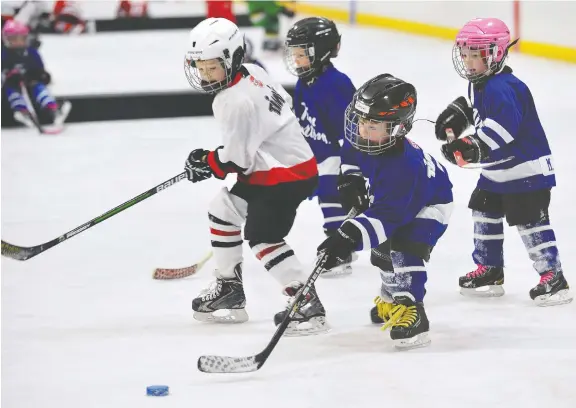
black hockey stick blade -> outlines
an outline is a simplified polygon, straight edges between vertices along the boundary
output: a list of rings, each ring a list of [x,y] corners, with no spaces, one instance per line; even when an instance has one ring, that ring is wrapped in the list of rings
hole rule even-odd
[[[300,291],[296,296],[290,313],[286,315],[284,319],[278,327],[272,338],[264,350],[256,355],[245,357],[236,357],[209,355],[200,356],[197,364],[200,371],[206,373],[244,373],[258,371],[265,363],[285,331],[303,301],[314,283],[322,272],[327,258],[326,254],[322,254],[315,267],[312,273]]]
[[[167,188],[188,177],[185,171],[172,178],[131,199],[101,215],[74,229],[48,242],[32,247],[24,247],[11,244],[2,240],[1,243],[1,255],[17,260],[25,261],[81,233],[111,217],[125,210]]]

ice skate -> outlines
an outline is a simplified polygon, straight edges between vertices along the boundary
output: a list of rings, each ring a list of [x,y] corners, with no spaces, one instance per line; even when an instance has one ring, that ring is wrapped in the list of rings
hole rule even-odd
[[[429,330],[429,323],[422,302],[416,302],[405,296],[398,296],[394,298],[395,302],[393,309],[390,311],[388,320],[382,328],[384,330],[390,327],[390,336],[393,341],[396,348],[400,350],[408,350],[428,346],[431,342],[428,336]]]
[[[556,273],[550,271],[542,274],[538,285],[531,289],[529,293],[533,301],[539,306],[552,306],[570,303],[573,299],[573,294],[570,292],[568,284],[561,271]]]
[[[348,258],[331,269],[327,270],[324,270],[320,276],[324,278],[334,278],[346,276],[352,274],[352,269],[351,264],[358,259],[358,255],[356,253],[352,253]]]
[[[459,278],[460,292],[462,295],[472,297],[498,297],[503,296],[505,292],[503,287],[504,279],[504,272],[502,267],[495,267],[491,266],[477,265],[477,269]]]
[[[302,305],[294,315],[286,330],[284,335],[289,337],[296,336],[303,336],[319,334],[330,330],[330,327],[326,321],[325,317],[326,315],[325,310],[319,299],[314,287],[312,287],[306,296],[306,298]],[[280,324],[291,309],[296,295],[303,285],[297,281],[285,288],[285,293],[292,298],[288,302],[287,309],[274,315],[274,320],[276,327]]]
[[[371,321],[375,324],[384,324],[389,319],[390,313],[396,305],[392,303],[388,302],[379,296],[374,299],[375,306],[371,309],[370,314]]]
[[[234,268],[235,277],[227,279],[218,277],[209,289],[202,291],[199,296],[192,301],[192,307],[195,319],[204,322],[227,323],[242,323],[248,321],[248,316],[245,310],[246,301],[243,289],[241,263]]]

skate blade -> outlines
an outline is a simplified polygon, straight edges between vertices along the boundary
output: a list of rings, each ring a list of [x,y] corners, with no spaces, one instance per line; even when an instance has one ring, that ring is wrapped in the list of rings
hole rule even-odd
[[[573,294],[568,289],[564,289],[557,292],[551,295],[547,294],[536,297],[534,300],[537,306],[544,307],[560,305],[572,302],[573,298]]]
[[[505,293],[504,289],[502,285],[487,285],[482,287],[474,288],[466,288],[460,287],[460,294],[467,297],[502,297]]]
[[[294,321],[290,322],[285,331],[284,336],[289,337],[298,337],[314,335],[320,334],[328,332],[331,328],[323,315],[318,317],[314,317],[306,322],[300,322]]]
[[[348,275],[352,274],[352,270],[351,266],[349,264],[345,265],[344,265],[333,268],[329,270],[324,271],[320,276],[320,277],[325,278],[336,278],[348,276]]]
[[[428,335],[428,332],[425,332],[408,339],[399,339],[393,340],[395,348],[400,351],[406,351],[418,348],[426,347],[431,344],[431,340]]]
[[[202,322],[211,323],[235,324],[239,323],[243,323],[249,320],[249,318],[245,310],[246,309],[228,309],[216,311],[219,312],[228,312],[224,315],[215,315],[216,312],[194,312],[194,319]]]

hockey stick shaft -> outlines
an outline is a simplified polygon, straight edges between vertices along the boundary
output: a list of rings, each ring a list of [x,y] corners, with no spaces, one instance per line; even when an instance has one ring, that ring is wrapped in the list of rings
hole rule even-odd
[[[185,171],[172,178],[115,207],[107,212],[56,238],[43,244],[31,247],[22,247],[11,244],[1,240],[1,254],[10,258],[23,261],[31,258],[77,235],[123,211],[167,188],[188,177]]]
[[[313,271],[301,289],[296,295],[290,311],[277,328],[273,336],[264,350],[255,355],[247,357],[234,357],[211,355],[204,355],[199,357],[197,364],[199,370],[206,373],[241,373],[257,371],[262,367],[269,357],[286,330],[294,315],[302,305],[303,302],[317,279],[324,270],[324,266],[328,258],[328,253],[322,253],[315,266]],[[353,208],[346,217],[346,220],[353,218],[358,214],[357,209]]]

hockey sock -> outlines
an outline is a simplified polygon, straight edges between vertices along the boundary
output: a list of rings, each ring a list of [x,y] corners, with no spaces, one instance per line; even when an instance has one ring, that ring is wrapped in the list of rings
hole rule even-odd
[[[324,218],[324,222],[323,227],[325,231],[333,231],[340,227],[342,223],[346,218],[346,215],[342,205],[335,200],[325,201],[320,199],[320,207],[322,211]]]
[[[503,219],[504,215],[497,213],[487,213],[474,210],[472,215],[474,223],[474,250],[472,257],[475,263],[480,265],[502,267],[504,266],[503,252],[504,232]]]
[[[268,272],[284,287],[295,281],[303,283],[307,280],[308,276],[304,274],[302,266],[291,248],[285,241],[275,243],[256,243],[250,242],[250,245],[256,257],[261,261]]]
[[[561,272],[561,264],[556,243],[555,234],[550,224],[548,216],[536,222],[517,226],[520,235],[531,260],[534,262],[534,268],[540,275],[550,271],[557,272]]]
[[[402,252],[391,251],[391,256],[394,269],[393,284],[388,285],[390,292],[393,296],[406,296],[417,302],[422,302],[425,294],[425,284],[427,280],[426,268],[424,264],[424,260],[414,255]]]
[[[8,100],[13,111],[19,111],[28,110],[25,99],[24,98],[20,92],[14,90],[7,87],[6,90]]]
[[[209,220],[211,240],[214,256],[219,275],[224,278],[231,278],[235,277],[234,270],[235,266],[243,261],[242,252],[242,244],[241,227],[222,220],[209,213]]]
[[[44,109],[57,110],[57,105],[56,100],[51,96],[45,84],[41,83],[36,83],[32,88],[32,92],[37,103]]]

